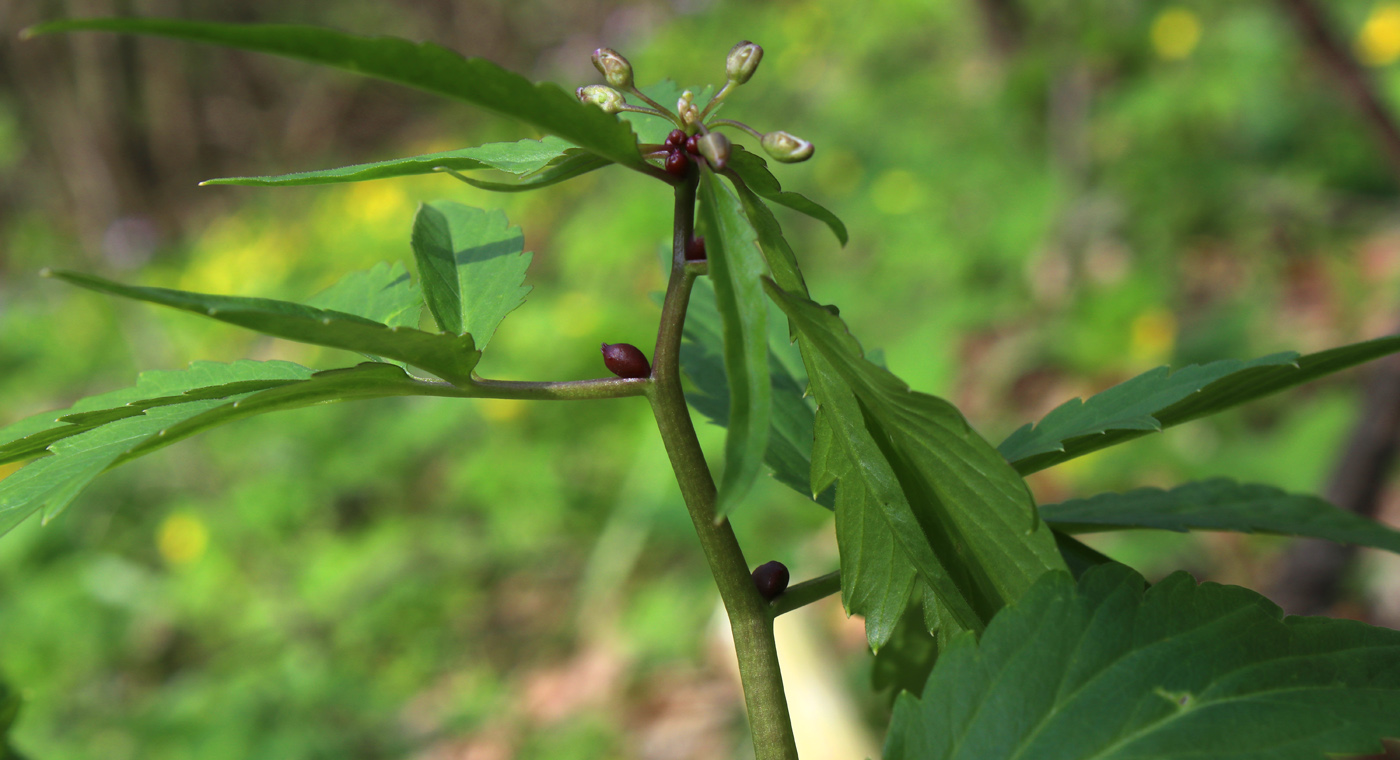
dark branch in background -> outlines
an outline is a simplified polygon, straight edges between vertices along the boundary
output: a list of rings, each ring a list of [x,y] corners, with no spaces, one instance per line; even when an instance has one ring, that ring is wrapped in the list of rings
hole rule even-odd
[[[1003,58],[1008,58],[1018,52],[1024,41],[1025,19],[1020,7],[1015,0],[976,0],[976,5],[989,41],[993,49]]]
[[[1372,518],[1379,512],[1380,497],[1400,439],[1400,361],[1392,357],[1371,367],[1361,413],[1326,486],[1325,496],[1338,507]],[[1366,72],[1331,28],[1321,8],[1310,0],[1278,0],[1280,6],[1293,20],[1311,51],[1365,120],[1400,184],[1400,128]],[[1355,548],[1312,539],[1297,541],[1285,555],[1269,595],[1289,613],[1312,615],[1325,614],[1338,602],[1340,587],[1354,559]]]

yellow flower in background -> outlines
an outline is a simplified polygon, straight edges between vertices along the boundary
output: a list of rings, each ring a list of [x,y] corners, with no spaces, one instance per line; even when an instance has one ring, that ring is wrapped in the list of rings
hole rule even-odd
[[[1138,315],[1131,324],[1130,350],[1131,357],[1136,363],[1157,365],[1165,363],[1170,359],[1175,344],[1178,328],[1174,314],[1164,309],[1151,309]]]
[[[1365,63],[1374,66],[1388,65],[1400,59],[1400,3],[1380,3],[1375,6],[1362,27],[1356,41],[1357,56]]]
[[[518,399],[505,399],[487,398],[479,402],[482,415],[488,420],[495,423],[509,422],[519,418],[524,413],[526,402]]]
[[[180,566],[192,563],[201,558],[207,549],[208,541],[208,529],[200,519],[187,513],[175,513],[166,517],[157,530],[157,548],[163,559],[172,566]]]
[[[1197,46],[1201,35],[1201,24],[1198,15],[1187,8],[1172,6],[1161,11],[1154,20],[1151,26],[1150,35],[1153,47],[1159,57],[1166,60],[1180,60],[1189,56]]]

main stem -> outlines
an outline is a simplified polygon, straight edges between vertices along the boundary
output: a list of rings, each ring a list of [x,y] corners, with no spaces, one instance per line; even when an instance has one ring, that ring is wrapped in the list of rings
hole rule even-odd
[[[778,660],[771,612],[755,587],[747,563],[728,520],[715,522],[716,487],[710,474],[689,413],[681,385],[679,358],[682,329],[695,274],[686,268],[685,249],[693,233],[697,177],[694,169],[676,188],[672,268],[662,312],[648,396],[677,481],[730,620],[757,760],[796,760],[798,756]]]

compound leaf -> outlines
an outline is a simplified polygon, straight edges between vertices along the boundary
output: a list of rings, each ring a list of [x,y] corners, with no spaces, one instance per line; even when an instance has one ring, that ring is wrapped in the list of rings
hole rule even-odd
[[[1250,361],[1228,360],[1189,366],[1174,372],[1162,366],[1104,391],[1086,400],[1073,399],[1052,410],[1040,423],[1023,425],[997,447],[1022,475],[1037,471],[1081,455],[1227,409],[1400,350],[1400,335],[1335,348],[1301,357],[1291,352],[1270,355]]]
[[[1342,509],[1317,496],[1290,493],[1267,485],[1243,484],[1224,478],[1186,484],[1169,490],[1143,488],[1121,493],[1109,493],[1040,506],[1041,517],[1060,531],[1075,534],[1121,529],[1150,528],[1178,531],[1209,530],[1252,532],[1314,537],[1400,552],[1400,532]]]
[[[342,349],[399,360],[431,372],[451,382],[467,384],[480,356],[470,335],[433,334],[405,326],[392,327],[353,314],[271,299],[211,295],[161,288],[128,286],[80,273],[46,270],[45,274],[92,290],[168,306],[202,315],[284,339]]]
[[[391,265],[387,263],[380,263],[368,270],[350,273],[329,288],[308,299],[307,305],[320,309],[346,313],[390,326],[416,327],[419,322],[423,299],[419,286],[413,282],[402,263],[396,262]]]
[[[25,37],[58,32],[101,31],[153,35],[266,53],[352,71],[361,75],[383,79],[463,101],[521,121],[626,167],[651,171],[638,150],[636,137],[628,124],[594,106],[580,103],[576,96],[551,83],[535,83],[480,58],[465,58],[450,50],[431,43],[415,43],[391,37],[363,37],[315,27],[273,24],[225,24],[150,18],[93,18],[53,21],[31,27],[23,32]]]
[[[770,296],[787,315],[802,338],[812,390],[820,403],[812,458],[814,492],[837,479],[838,541],[841,545],[844,598],[871,598],[893,611],[898,605],[898,589],[878,567],[848,575],[852,562],[866,562],[866,556],[896,544],[959,627],[979,631],[994,613],[1026,591],[1046,571],[1064,568],[1049,528],[1037,520],[1031,495],[1023,481],[947,401],[913,391],[891,373],[863,358],[859,345],[831,310],[764,281]],[[899,615],[889,614],[879,634],[887,637]],[[852,517],[843,517],[843,505],[849,505]],[[842,532],[858,538],[842,542]],[[879,639],[866,632],[874,647]]]
[[[531,288],[521,285],[533,255],[523,252],[523,232],[509,224],[503,211],[488,211],[448,201],[437,201],[420,205],[415,221],[411,240],[428,306],[440,328],[446,333],[469,334],[475,339],[478,349],[484,349],[497,327],[509,312],[520,306]]]
[[[747,495],[759,473],[768,444],[772,402],[767,331],[767,307],[760,282],[765,270],[755,235],[738,202],[712,172],[702,172],[698,193],[699,220],[706,236],[707,255],[721,323],[724,362],[729,391],[729,418],[725,448],[725,465],[716,502],[717,517],[726,515]]]
[[[1180,571],[1144,591],[1145,581],[1129,568],[1113,563],[1088,571],[1077,585],[1064,573],[1048,573],[1024,597],[994,618],[980,639],[963,634],[940,655],[920,699],[905,693],[897,702],[885,747],[885,760],[1011,760],[1176,760],[1187,757],[1215,760],[1322,760],[1325,754],[1368,754],[1381,750],[1381,738],[1400,736],[1400,632],[1368,626],[1352,620],[1283,616],[1276,606],[1250,589],[1196,582]]]

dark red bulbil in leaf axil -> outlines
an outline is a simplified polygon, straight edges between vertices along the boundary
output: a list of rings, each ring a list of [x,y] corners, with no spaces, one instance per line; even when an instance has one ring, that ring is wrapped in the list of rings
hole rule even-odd
[[[772,601],[784,592],[788,585],[790,578],[789,570],[781,563],[777,561],[770,561],[756,568],[752,574],[754,582],[761,596],[767,601]]]
[[[626,343],[612,344],[603,343],[601,350],[606,367],[617,376],[624,378],[642,378],[649,377],[651,372],[648,360],[641,350],[634,346]]]
[[[684,152],[677,150],[668,153],[666,157],[664,166],[666,171],[674,176],[683,176],[688,168],[689,160]]]
[[[705,241],[703,236],[696,236],[687,245],[684,253],[686,261],[702,261],[706,260],[706,254]]]

